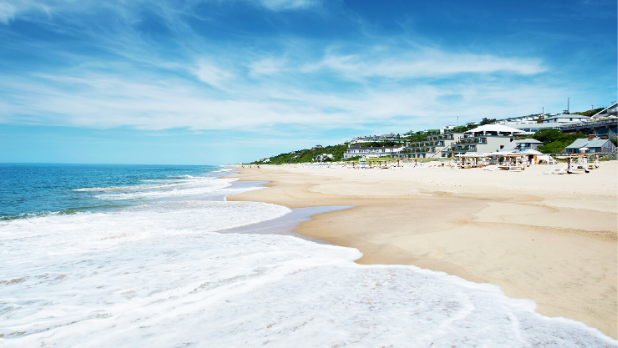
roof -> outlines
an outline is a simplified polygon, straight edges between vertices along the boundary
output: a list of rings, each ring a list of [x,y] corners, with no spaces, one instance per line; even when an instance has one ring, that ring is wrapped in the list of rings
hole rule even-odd
[[[515,152],[517,149],[517,144],[514,142],[510,142],[510,143],[506,145],[501,149],[496,152],[504,153],[511,152]]]
[[[567,148],[579,148],[584,147],[587,145],[588,141],[588,139],[576,139],[575,141],[566,147]]]
[[[590,118],[587,116],[576,114],[560,114],[562,115],[558,115],[554,116],[544,119],[544,121],[546,120],[562,118]]]
[[[519,133],[524,133],[524,132],[518,129],[509,127],[507,126],[496,124],[487,124],[465,132],[466,133],[490,132],[498,132]]]
[[[523,154],[537,155],[541,155],[542,153],[540,151],[532,149],[527,149],[527,150],[520,152]]]
[[[603,110],[592,116],[592,118],[605,117],[609,115],[617,113],[616,112],[616,108],[618,107],[618,103],[617,102],[613,102],[609,107]]]
[[[572,149],[576,149],[585,147],[590,148],[599,148],[606,144],[609,140],[610,139],[602,139],[597,137],[589,141],[587,138],[579,139],[577,139],[571,144],[566,147],[567,148]]]
[[[543,144],[542,142],[535,139],[530,138],[530,139],[515,140],[514,142],[517,143],[526,143],[539,144]]]

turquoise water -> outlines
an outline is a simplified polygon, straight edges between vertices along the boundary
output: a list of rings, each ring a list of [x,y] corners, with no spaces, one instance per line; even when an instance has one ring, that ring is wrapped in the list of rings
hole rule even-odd
[[[119,208],[145,201],[144,197],[119,201],[100,199],[101,191],[112,192],[122,192],[126,189],[142,185],[141,190],[149,190],[162,183],[171,184],[183,177],[192,176],[210,176],[222,168],[215,166],[152,165],[88,165],[66,164],[0,164],[0,219],[4,220],[46,214],[50,212],[71,213],[78,211],[88,211]]]

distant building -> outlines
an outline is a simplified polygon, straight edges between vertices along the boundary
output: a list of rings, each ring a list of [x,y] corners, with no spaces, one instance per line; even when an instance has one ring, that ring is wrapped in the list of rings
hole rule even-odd
[[[602,139],[598,137],[589,136],[589,138],[575,140],[574,142],[565,148],[565,153],[611,153],[616,152],[616,146],[612,143],[610,139]]]
[[[440,134],[450,133],[450,132],[456,127],[452,125],[450,125],[440,128]]]
[[[614,116],[614,117],[618,116],[618,104],[617,102],[613,102],[609,107],[590,117],[595,119],[598,118],[610,117]]]
[[[371,136],[361,137],[354,138],[347,143],[351,144],[363,143],[376,142],[380,142],[391,141],[395,142],[399,141],[399,136],[395,134],[391,133],[389,134],[384,134],[380,136],[375,135]]]
[[[597,136],[603,138],[608,138],[615,137],[618,133],[618,118],[611,116],[613,117],[593,118],[586,122],[582,122],[563,124],[559,124],[558,129],[564,133],[568,134],[579,133]]]
[[[365,156],[368,158],[373,158],[385,156],[395,156],[404,148],[402,147],[366,147],[359,145],[351,145],[344,154],[344,159],[359,156]]]
[[[590,118],[586,116],[574,114],[562,114],[560,115],[553,116],[543,119],[542,122],[543,124],[562,123],[580,122],[589,120]]]
[[[328,159],[333,160],[334,157],[333,154],[321,154],[316,156],[315,156],[313,160],[318,162],[322,162]]]
[[[324,147],[320,145],[316,145],[310,149],[312,150],[310,151],[314,151],[316,149],[320,149]]]

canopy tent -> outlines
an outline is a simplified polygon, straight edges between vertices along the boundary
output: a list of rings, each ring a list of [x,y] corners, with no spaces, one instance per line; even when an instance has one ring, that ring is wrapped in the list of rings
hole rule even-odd
[[[531,155],[541,155],[543,154],[539,151],[534,149],[528,149],[519,153]]]

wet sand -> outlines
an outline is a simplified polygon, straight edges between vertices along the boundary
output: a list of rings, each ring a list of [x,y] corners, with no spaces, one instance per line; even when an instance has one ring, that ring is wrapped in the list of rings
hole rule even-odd
[[[269,189],[251,191],[231,196],[226,199],[272,203],[294,208],[329,206],[355,206],[350,209],[319,214],[301,224],[294,232],[338,245],[356,248],[365,255],[356,262],[364,264],[409,264],[458,276],[471,281],[491,283],[500,286],[509,297],[531,299],[537,302],[537,312],[550,317],[560,316],[581,321],[617,339],[617,218],[618,164],[614,161],[601,163],[601,167],[588,174],[566,175],[542,175],[550,166],[534,166],[523,172],[487,171],[478,169],[460,170],[443,169],[375,170],[296,168],[281,166],[267,166],[241,170],[237,176],[242,180],[270,182]]]

